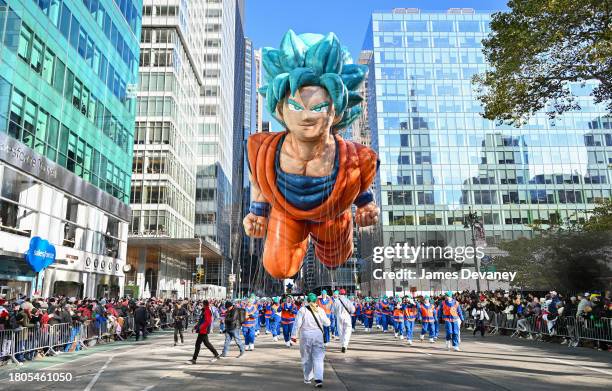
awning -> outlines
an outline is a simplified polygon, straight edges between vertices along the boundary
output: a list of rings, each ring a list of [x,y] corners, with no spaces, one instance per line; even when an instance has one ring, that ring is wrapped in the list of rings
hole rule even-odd
[[[199,255],[201,250],[201,255],[204,260],[221,261],[223,258],[219,247],[214,243],[206,239],[190,238],[170,238],[148,237],[128,237],[128,248],[147,248],[156,247],[164,252],[173,253],[181,256],[190,257],[194,259]]]

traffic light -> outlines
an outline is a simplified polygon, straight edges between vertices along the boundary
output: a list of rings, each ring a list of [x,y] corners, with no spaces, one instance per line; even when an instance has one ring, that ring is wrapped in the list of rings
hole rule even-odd
[[[195,274],[195,283],[197,284],[201,284],[204,279],[205,274],[203,269],[199,268],[198,268]]]

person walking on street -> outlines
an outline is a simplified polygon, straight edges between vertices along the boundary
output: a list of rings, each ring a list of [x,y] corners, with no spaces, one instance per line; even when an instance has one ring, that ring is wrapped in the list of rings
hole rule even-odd
[[[146,339],[147,332],[146,327],[150,316],[147,308],[140,300],[137,304],[137,307],[134,312],[135,337],[138,342],[141,332],[143,340]]]
[[[189,315],[184,305],[180,305],[179,303],[174,303],[174,309],[172,313],[173,318],[174,322],[174,346],[177,346],[178,342],[178,338],[180,334],[181,345],[185,344],[184,343],[183,328],[185,318]]]
[[[243,356],[245,349],[241,336],[241,332],[240,328],[242,323],[246,322],[246,312],[243,308],[238,308],[230,301],[226,301],[225,306],[226,311],[225,314],[224,328],[225,332],[225,341],[223,351],[219,358],[226,358],[232,340],[234,340],[239,348],[240,352],[237,358],[239,358]]]
[[[472,316],[475,321],[475,327],[473,333],[474,337],[477,331],[480,331],[482,337],[484,337],[485,331],[484,319],[489,320],[489,317],[485,309],[482,308],[482,304],[479,302],[476,307],[472,311]]]
[[[332,309],[333,309],[334,316],[337,322],[337,328],[340,340],[342,353],[345,353],[349,344],[352,331],[352,322],[351,317],[355,312],[355,307],[351,301],[346,296],[346,292],[343,288],[339,290],[339,295],[333,303]]]
[[[313,293],[309,293],[307,297],[307,303],[298,311],[292,333],[292,341],[296,343],[299,335],[300,347],[300,352],[303,369],[304,379],[304,383],[310,384],[313,379],[315,380],[315,387],[322,387],[323,383],[324,367],[325,348],[323,336],[324,334],[324,327],[329,327],[331,322],[325,311],[317,306],[317,296]]]
[[[192,359],[187,362],[195,365],[200,349],[202,342],[210,350],[214,357],[209,361],[214,362],[219,359],[219,354],[209,340],[208,337],[212,327],[213,319],[212,313],[210,308],[208,300],[204,300],[203,303],[202,313],[198,322],[191,331],[198,331],[198,336],[196,340],[194,353]]]

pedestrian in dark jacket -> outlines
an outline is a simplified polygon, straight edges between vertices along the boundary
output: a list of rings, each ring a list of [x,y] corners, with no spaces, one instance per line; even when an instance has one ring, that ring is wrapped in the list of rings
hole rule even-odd
[[[192,359],[187,362],[195,365],[200,349],[202,342],[213,354],[213,358],[209,361],[213,362],[217,361],[219,357],[218,353],[214,347],[209,341],[208,336],[212,327],[213,319],[211,309],[210,309],[208,300],[204,300],[203,303],[204,306],[199,321],[192,330],[194,333],[197,329],[198,335],[195,345],[195,350]]]
[[[226,357],[232,340],[234,340],[240,351],[239,358],[244,354],[244,345],[241,336],[240,328],[241,324],[247,316],[243,313],[241,313],[244,309],[236,308],[230,300],[225,303],[226,310],[225,321],[225,332],[226,336],[223,351],[220,357]]]
[[[184,306],[180,305],[179,303],[175,303],[175,306],[172,314],[174,322],[174,346],[178,345],[178,338],[180,334],[181,345],[185,344],[184,343],[183,328],[185,319],[188,315],[187,311]]]
[[[135,336],[136,340],[138,342],[141,331],[143,339],[146,339],[146,329],[147,323],[149,319],[149,313],[147,309],[142,302],[139,302],[137,307],[134,312],[134,318]]]

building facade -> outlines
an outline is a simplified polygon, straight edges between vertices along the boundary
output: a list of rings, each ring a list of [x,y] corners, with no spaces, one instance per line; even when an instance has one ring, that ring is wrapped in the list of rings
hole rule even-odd
[[[583,221],[598,200],[609,199],[611,195],[612,123],[603,108],[594,104],[589,94],[594,85],[572,86],[582,110],[565,114],[553,122],[543,113],[537,114],[523,127],[499,126],[480,117],[481,107],[473,92],[471,77],[487,69],[480,42],[490,31],[491,14],[465,9],[452,9],[447,12],[421,12],[416,9],[397,9],[387,12],[375,12],[372,17],[364,49],[372,52],[368,85],[368,116],[372,137],[372,145],[379,153],[381,163],[376,185],[379,190],[377,199],[381,207],[382,246],[407,243],[411,246],[472,246],[471,231],[464,228],[464,220],[471,207],[484,225],[486,244],[485,255],[496,256],[498,243],[534,234],[528,224],[548,224],[554,221]],[[411,289],[421,291],[475,288],[474,280],[374,280],[369,273],[371,294],[400,293]],[[387,271],[400,269],[453,271],[463,267],[474,267],[474,261],[458,262],[433,257],[413,262],[391,258],[383,264],[373,266]]]
[[[128,261],[131,267],[125,283],[140,294],[162,297],[181,296],[190,293],[195,260],[189,251],[184,252],[185,247],[172,246],[173,239],[191,239],[192,248],[200,244],[194,237],[195,207],[195,155],[192,147],[196,136],[199,116],[198,100],[203,84],[202,71],[204,64],[204,26],[205,6],[204,2],[189,2],[182,0],[155,1],[145,0],[143,7],[138,96],[132,169],[131,204],[133,212],[131,221],[128,251]]]
[[[129,92],[137,82],[141,13],[141,1],[19,0],[0,0],[0,173],[1,177],[0,214],[0,284],[9,295],[26,294],[119,297],[123,292],[129,215],[129,195],[135,104]],[[36,242],[35,237],[48,242],[55,248],[55,257],[35,284],[32,271],[24,260],[24,253]]]
[[[194,151],[197,165],[196,174],[195,236],[206,238],[218,245],[223,257],[222,261],[206,264],[206,283],[227,286],[229,274],[234,273],[236,255],[240,247],[232,246],[232,240],[238,236],[240,210],[242,205],[242,158],[234,158],[242,152],[242,146],[244,127],[244,56],[245,49],[244,30],[244,0],[206,0],[205,5],[204,46],[203,87],[200,94],[199,107],[200,113]]]

